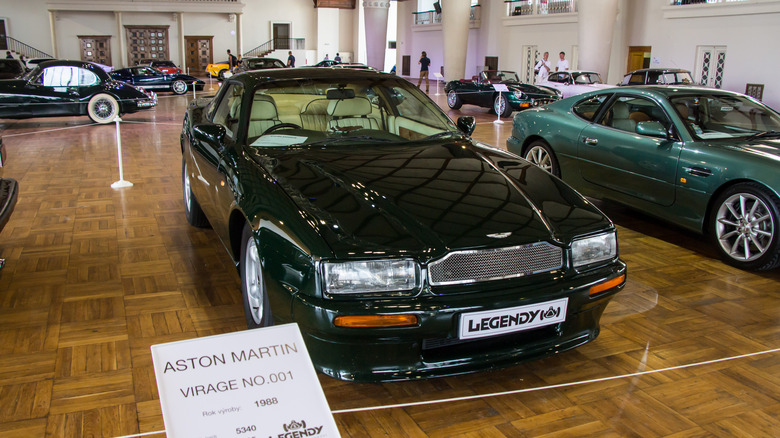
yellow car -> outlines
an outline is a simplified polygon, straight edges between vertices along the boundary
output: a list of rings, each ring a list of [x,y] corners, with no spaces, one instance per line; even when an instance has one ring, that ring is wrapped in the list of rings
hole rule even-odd
[[[228,61],[224,61],[218,63],[208,64],[205,71],[213,77],[215,78],[219,78],[220,80],[224,80],[224,74],[229,72],[229,65]]]

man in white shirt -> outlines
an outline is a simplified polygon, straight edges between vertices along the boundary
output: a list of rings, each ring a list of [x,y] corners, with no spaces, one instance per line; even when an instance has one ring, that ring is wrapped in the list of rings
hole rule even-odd
[[[536,71],[536,78],[537,82],[546,81],[548,77],[551,70],[551,62],[548,60],[549,56],[549,52],[544,52],[543,59],[539,60],[533,69]]]
[[[565,52],[561,51],[559,55],[559,60],[556,67],[556,71],[564,71],[569,70],[569,65],[568,60],[565,59]]]

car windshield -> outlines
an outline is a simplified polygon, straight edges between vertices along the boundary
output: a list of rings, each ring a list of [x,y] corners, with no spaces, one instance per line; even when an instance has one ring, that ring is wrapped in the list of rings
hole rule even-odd
[[[408,81],[395,78],[371,77],[372,78],[341,80],[337,78],[305,79],[264,84],[253,92],[247,130],[248,144],[257,147],[274,147],[295,145],[391,142],[395,143],[451,135],[461,135],[459,130],[434,102]]]
[[[740,137],[749,137],[759,133],[780,131],[780,115],[769,108],[745,96],[713,93],[714,94],[684,95],[672,97],[670,101],[678,114],[685,122],[691,134],[700,139],[716,139]]]
[[[252,60],[244,60],[247,69],[253,69],[276,68],[280,68],[285,66],[279,60],[259,59],[254,59]]]
[[[175,67],[175,64],[171,61],[156,61],[152,64],[156,67]]]
[[[504,82],[519,82],[518,76],[515,72],[511,71],[491,71],[483,71],[480,73],[480,77],[483,82],[497,83]]]
[[[583,73],[573,73],[574,81],[577,84],[599,84],[603,83],[599,74],[592,72],[587,72]]]

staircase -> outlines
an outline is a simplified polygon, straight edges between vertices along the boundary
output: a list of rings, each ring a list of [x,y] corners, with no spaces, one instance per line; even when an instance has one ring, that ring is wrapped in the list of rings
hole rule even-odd
[[[305,39],[301,38],[277,38],[268,41],[243,54],[242,57],[263,57],[275,50],[305,50]]]
[[[0,37],[0,50],[10,51],[18,55],[23,55],[27,58],[54,58],[49,54],[44,52],[26,44],[12,37],[4,36],[6,37]]]

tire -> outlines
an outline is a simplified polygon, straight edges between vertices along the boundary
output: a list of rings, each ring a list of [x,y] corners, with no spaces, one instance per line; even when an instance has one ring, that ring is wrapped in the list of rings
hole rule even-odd
[[[223,69],[218,72],[218,76],[217,76],[220,81],[224,81],[225,79],[224,74],[229,70],[225,69]]]
[[[558,177],[561,177],[560,167],[557,161],[557,159],[551,147],[544,140],[536,140],[528,145],[523,154],[525,159],[546,171]]]
[[[209,223],[200,205],[191,190],[190,181],[186,160],[183,159],[182,172],[182,178],[183,196],[185,207],[185,215],[189,224],[193,226],[202,228],[207,227]]]
[[[452,109],[460,109],[462,105],[461,99],[460,98],[455,91],[456,90],[450,90],[447,95],[447,100],[448,106]]]
[[[500,93],[495,96],[493,107],[493,111],[501,117],[505,118],[511,116],[512,110],[507,98],[504,94]]]
[[[726,263],[744,270],[767,270],[780,266],[780,199],[761,185],[754,183],[742,183],[731,187],[721,194],[712,205],[709,227],[710,234],[721,256]]]
[[[249,329],[271,326],[273,322],[269,301],[262,274],[262,266],[255,237],[251,229],[247,223],[242,231],[240,265],[241,287],[247,325]]]
[[[119,115],[119,106],[117,100],[112,96],[104,93],[100,93],[93,96],[88,103],[88,115],[93,122],[100,124],[106,124],[111,122]]]
[[[188,88],[188,87],[185,81],[181,80],[176,80],[171,83],[171,89],[174,94],[181,95],[186,93]]]

